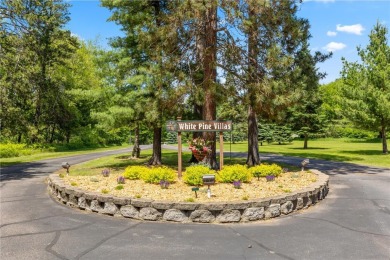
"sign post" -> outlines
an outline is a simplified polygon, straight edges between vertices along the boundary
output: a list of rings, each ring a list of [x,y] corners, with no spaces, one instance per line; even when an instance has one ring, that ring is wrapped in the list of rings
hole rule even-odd
[[[223,132],[220,132],[219,134],[220,150],[220,170],[224,169],[223,168],[224,157],[223,150]]]
[[[181,133],[182,132],[178,131],[178,178],[180,179],[182,176],[182,148]],[[177,117],[177,121],[179,122],[181,121],[181,117]]]

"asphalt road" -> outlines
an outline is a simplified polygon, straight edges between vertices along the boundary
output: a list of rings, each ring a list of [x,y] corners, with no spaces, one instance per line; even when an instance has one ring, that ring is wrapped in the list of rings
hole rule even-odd
[[[48,259],[390,259],[390,169],[370,167],[316,160],[311,160],[310,168],[319,169],[330,176],[330,191],[326,199],[307,210],[280,218],[256,223],[227,225],[158,223],[137,221],[88,213],[61,205],[49,197],[46,189],[45,178],[60,167],[63,160],[73,164],[110,154],[115,154],[122,151],[113,151],[102,153],[47,160],[8,167],[1,169],[0,195],[1,199],[0,208],[1,215],[0,230],[0,259],[37,259],[41,260]],[[301,159],[297,158],[269,155],[261,157],[298,165]],[[232,156],[242,156],[243,154],[236,153]]]

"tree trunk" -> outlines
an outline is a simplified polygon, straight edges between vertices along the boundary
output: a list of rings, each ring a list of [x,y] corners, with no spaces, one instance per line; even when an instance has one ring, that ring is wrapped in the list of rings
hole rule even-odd
[[[261,163],[258,148],[258,130],[257,119],[255,110],[254,106],[256,101],[255,95],[253,87],[250,87],[248,92],[249,98],[248,121],[248,148],[247,165],[252,166],[257,165]],[[258,63],[256,58],[259,54],[259,50],[257,47],[257,38],[258,34],[257,31],[256,24],[252,24],[252,25],[248,33],[248,54],[249,52],[248,63],[249,66],[248,71],[248,86],[253,85],[258,73]],[[257,15],[252,5],[253,3],[248,5],[249,20],[253,19]]]
[[[138,123],[135,129],[134,145],[132,153],[132,157],[139,158],[140,158],[140,153],[141,151],[139,141],[139,126]]]
[[[216,67],[216,55],[217,33],[217,14],[216,1],[212,1],[212,6],[206,10],[205,15],[205,39],[204,43],[205,45],[203,58],[204,78],[203,89],[204,87],[205,97],[203,109],[203,120],[216,120],[216,105],[215,94],[216,74],[217,76]],[[216,132],[204,132],[203,135],[206,141],[211,142],[211,152],[205,161],[214,169],[219,169],[216,159]]]
[[[304,145],[303,149],[308,149],[308,135],[306,132],[304,135]]]
[[[386,137],[387,136],[385,122],[383,118],[382,120],[382,127],[381,125],[382,131],[382,142],[383,154],[388,154],[387,140]]]
[[[202,117],[202,110],[203,110],[202,106],[195,104],[194,103],[193,112],[196,120],[197,119],[201,119]],[[200,137],[202,137],[202,132],[194,132],[192,138],[194,139]],[[197,163],[199,162],[195,157],[192,153],[191,158],[189,161],[189,163]]]
[[[20,143],[21,143],[22,135],[23,134],[19,133],[18,136],[17,142]]]
[[[153,153],[151,158],[149,159],[148,164],[151,165],[161,165],[162,163],[162,153],[161,148],[162,132],[162,128],[160,127],[155,127],[153,131],[154,132],[153,141]]]
[[[249,166],[252,166],[257,165],[261,163],[259,154],[258,145],[258,126],[257,121],[256,114],[253,108],[250,105],[248,113],[248,152],[246,164]]]

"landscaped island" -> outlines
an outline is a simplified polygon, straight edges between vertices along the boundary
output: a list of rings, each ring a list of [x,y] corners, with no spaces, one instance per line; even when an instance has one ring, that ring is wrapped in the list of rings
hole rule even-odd
[[[137,163],[125,156],[115,156],[114,162],[109,159],[97,161],[93,161],[75,166],[69,177],[63,170],[51,175],[48,180],[49,190],[53,196],[66,205],[93,212],[136,219],[156,221],[161,220],[178,222],[225,223],[254,221],[276,217],[309,207],[325,197],[328,191],[328,176],[314,170],[309,171],[289,170],[278,165],[265,163],[251,168],[238,164],[226,165],[221,171],[215,171],[202,164],[188,165],[183,173],[182,178],[178,179],[176,170],[165,166],[159,167],[147,167],[142,165],[134,159]],[[205,176],[211,176],[215,185],[204,185]],[[122,164],[118,163],[118,158],[127,162]],[[96,165],[88,168],[88,165]],[[107,165],[116,166],[111,168]]]

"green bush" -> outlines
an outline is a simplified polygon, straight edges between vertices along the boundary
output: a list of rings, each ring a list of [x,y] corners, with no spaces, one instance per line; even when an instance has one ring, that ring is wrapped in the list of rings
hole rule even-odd
[[[198,186],[203,185],[203,183],[202,176],[206,174],[215,174],[215,171],[208,168],[207,166],[203,165],[194,165],[186,168],[186,170],[183,175],[183,179],[186,184],[193,186]]]
[[[262,165],[255,166],[249,169],[253,176],[258,178],[260,177],[264,177],[268,175],[272,175],[276,177],[280,175],[282,171],[282,167],[281,167],[278,165],[274,164],[270,165],[266,164],[260,164]]]
[[[29,148],[27,148],[25,144],[16,144],[8,143],[6,144],[0,144],[0,158],[6,158],[17,157],[25,155],[29,155],[33,153],[33,150]]]
[[[148,167],[144,166],[128,166],[125,170],[123,176],[127,179],[133,180],[140,179],[142,174],[146,173],[150,170]]]
[[[231,183],[234,181],[238,181],[247,182],[251,181],[252,177],[252,174],[246,166],[237,164],[235,165],[226,166],[217,174],[216,178],[218,182],[227,183]]]
[[[174,170],[164,166],[162,167],[154,167],[145,172],[141,174],[140,178],[146,182],[146,183],[150,183],[159,184],[161,180],[164,180],[170,182],[170,183],[175,182],[176,178],[176,173]]]

